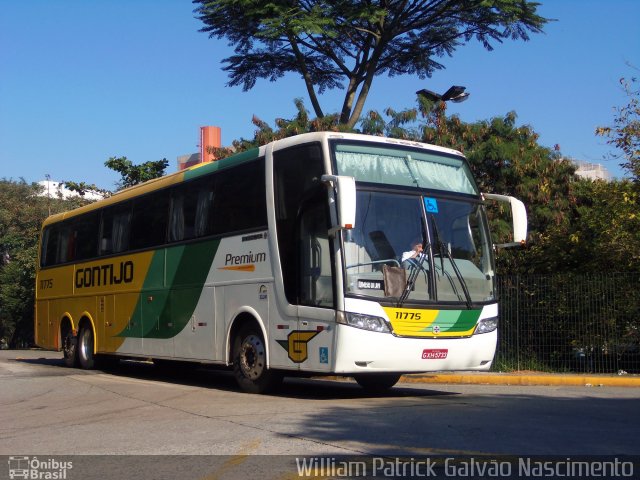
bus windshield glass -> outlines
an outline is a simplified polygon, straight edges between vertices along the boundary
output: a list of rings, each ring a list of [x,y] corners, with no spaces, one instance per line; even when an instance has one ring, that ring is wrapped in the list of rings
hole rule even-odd
[[[353,175],[358,182],[356,228],[344,232],[345,289],[348,295],[384,298],[387,303],[433,303],[460,304],[481,303],[495,301],[493,259],[484,208],[477,198],[472,198],[477,192],[465,160],[434,152],[352,144],[336,144],[334,152],[339,175]],[[384,276],[385,265],[403,273],[404,292],[393,291],[384,283],[390,279]],[[402,192],[394,186],[415,187]]]
[[[357,208],[356,225],[354,229],[345,231],[344,254],[347,294],[381,297],[389,296],[400,297],[399,293],[385,293],[383,270],[385,265],[399,267],[405,270],[407,279],[413,278],[415,283],[409,289],[406,301],[414,301],[468,303],[486,302],[494,300],[494,275],[490,244],[483,207],[479,203],[439,198],[360,190],[357,194]]]

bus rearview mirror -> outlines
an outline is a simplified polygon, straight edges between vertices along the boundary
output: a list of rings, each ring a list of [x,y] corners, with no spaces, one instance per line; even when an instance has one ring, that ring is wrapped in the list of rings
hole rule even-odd
[[[483,193],[483,197],[487,200],[492,200],[510,204],[512,213],[513,235],[513,243],[496,245],[497,247],[518,246],[524,245],[526,241],[528,225],[526,208],[523,202],[514,197],[505,195]]]
[[[356,189],[354,177],[346,176],[322,175],[322,181],[332,183],[336,191],[336,196],[338,219],[338,226],[330,230],[333,232],[342,229],[351,229],[355,227],[356,207]]]

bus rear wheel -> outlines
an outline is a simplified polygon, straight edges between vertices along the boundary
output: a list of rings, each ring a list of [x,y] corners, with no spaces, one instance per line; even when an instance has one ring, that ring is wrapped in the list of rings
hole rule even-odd
[[[92,369],[95,367],[94,344],[94,338],[92,328],[88,325],[84,325],[81,329],[78,338],[77,352],[78,356],[78,361],[82,369]]]
[[[74,368],[78,366],[77,343],[77,337],[73,333],[73,331],[69,327],[64,335],[62,348],[63,352],[65,365],[70,368]]]
[[[393,387],[399,380],[401,376],[400,374],[363,374],[359,375],[355,375],[354,378],[359,385],[368,392],[377,393],[381,393],[386,391]]]
[[[239,331],[234,340],[233,357],[233,370],[236,381],[241,389],[248,393],[264,393],[276,387],[282,380],[282,376],[277,372],[267,369],[266,347],[262,334],[256,326],[245,326]]]

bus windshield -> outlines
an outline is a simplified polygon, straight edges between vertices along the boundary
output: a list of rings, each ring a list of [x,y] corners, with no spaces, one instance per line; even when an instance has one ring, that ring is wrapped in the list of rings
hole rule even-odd
[[[335,145],[334,154],[339,175],[353,175],[358,182],[356,227],[344,233],[344,266],[346,274],[346,294],[385,298],[387,302],[396,303],[418,302],[468,304],[495,301],[493,259],[484,208],[475,196],[477,190],[464,159],[429,151],[398,149],[345,143]],[[402,293],[391,291],[383,273],[386,264],[404,270],[403,284],[407,289]]]

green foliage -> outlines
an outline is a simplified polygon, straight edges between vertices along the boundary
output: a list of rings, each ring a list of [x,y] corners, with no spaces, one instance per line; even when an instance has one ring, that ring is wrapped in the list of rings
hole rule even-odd
[[[42,223],[49,213],[56,213],[77,207],[85,202],[81,199],[64,200],[42,196],[44,188],[36,184],[28,184],[22,180],[18,182],[2,179],[0,183],[0,338],[11,346],[33,344],[33,320],[35,272],[39,231]]]
[[[107,196],[112,193],[84,182],[64,181],[67,188],[78,191],[81,196],[65,200],[61,198],[49,198],[42,196],[44,188],[36,184],[28,185],[24,181],[16,182],[1,180],[0,185],[0,339],[12,346],[33,344],[33,322],[35,273],[38,239],[41,225],[47,215],[73,209],[89,202],[81,197],[86,192],[97,192]],[[163,175],[168,163],[166,159],[134,165],[125,157],[111,157],[104,165],[120,173],[123,179],[118,183],[119,190]]]
[[[598,127],[596,130],[596,135],[602,136],[608,139],[607,143],[622,151],[618,157],[623,159],[621,166],[628,171],[636,183],[640,183],[640,90],[637,85],[638,81],[636,77],[629,80],[621,77],[620,82],[629,100],[627,105],[615,109],[616,114],[614,118],[614,124],[610,127]]]
[[[130,160],[124,157],[110,157],[105,163],[106,167],[117,172],[121,175],[121,180],[116,183],[116,191],[156,178],[163,176],[169,163],[166,157],[158,161],[149,161],[135,166]],[[89,184],[85,182],[78,182],[65,180],[63,182],[68,189],[77,192],[81,197],[90,192],[99,194],[106,198],[110,196],[113,192],[98,187],[94,184]]]
[[[611,270],[613,266],[618,272],[640,272],[640,192],[631,181],[619,181],[611,182],[582,180],[571,187],[576,201],[568,236],[564,238],[576,268],[594,272]]]
[[[242,138],[233,141],[231,147],[211,148],[208,153],[213,153],[215,157],[219,159],[244,151],[267,144],[273,141],[304,133],[320,131],[353,131],[338,122],[338,115],[327,115],[320,118],[312,119],[309,117],[309,113],[305,108],[302,99],[295,99],[294,103],[296,107],[297,113],[294,118],[287,120],[279,117],[275,121],[275,128],[271,127],[268,123],[255,116],[252,118],[252,122],[257,128],[252,139],[246,139]]]
[[[117,184],[118,190],[124,189],[132,186],[164,175],[165,170],[169,163],[166,157],[158,161],[150,161],[135,165],[125,157],[111,157],[104,163],[108,168],[121,174],[121,179]]]
[[[441,145],[461,151],[467,156],[481,192],[513,195],[523,200],[528,210],[529,226],[528,245],[523,249],[497,250],[498,270],[504,273],[598,272],[605,268],[622,272],[639,271],[640,234],[638,208],[638,193],[630,182],[591,182],[575,176],[576,166],[561,157],[560,152],[538,144],[538,134],[529,126],[517,125],[515,112],[488,120],[466,123],[456,116],[447,117],[443,106],[434,105],[419,98],[417,108],[398,111],[388,108],[384,113],[368,112],[360,123],[362,133],[380,135]],[[311,119],[301,99],[294,101],[298,112],[292,120],[276,119],[274,128],[254,117],[253,123],[258,127],[253,139],[235,141],[232,148],[215,150],[219,158],[296,134],[323,130],[346,131],[335,116]],[[501,203],[489,208],[494,243],[510,242],[510,221]]]
[[[423,1],[394,2],[361,0],[354,1],[228,0],[194,0],[196,16],[204,25],[201,31],[219,39],[227,39],[235,48],[234,54],[222,60],[230,77],[229,85],[251,89],[258,79],[277,80],[288,73],[296,73],[302,77],[317,118],[325,117],[316,92],[323,93],[326,89],[345,88],[345,93],[339,122],[352,129],[358,121],[375,77],[382,75],[394,76],[408,74],[424,79],[444,67],[438,60],[454,53],[457,48],[475,39],[489,50],[506,40],[528,40],[530,33],[539,33],[548,20],[536,14],[538,4],[527,0]]]
[[[435,104],[419,96],[417,108],[398,112],[388,108],[385,112],[386,120],[376,112],[370,112],[362,123],[364,133],[379,134],[449,147],[465,153],[481,192],[514,195],[527,205],[529,221],[529,248],[525,251],[511,250],[498,252],[498,266],[501,272],[531,272],[554,271],[563,264],[559,257],[535,256],[530,252],[548,251],[550,240],[547,231],[568,228],[568,215],[575,200],[570,186],[576,181],[574,165],[560,157],[560,153],[538,144],[538,136],[530,126],[516,126],[516,113],[511,112],[504,116],[472,123],[462,122],[457,116],[447,117],[445,113],[446,105],[442,102]],[[495,243],[509,243],[510,221],[506,216],[502,203],[488,208]]]
[[[88,193],[95,193],[100,195],[105,198],[111,195],[112,193],[111,191],[98,187],[94,184],[88,184],[85,182],[80,182],[68,181],[66,180],[62,182],[65,185],[67,189],[77,192],[82,198]]]

